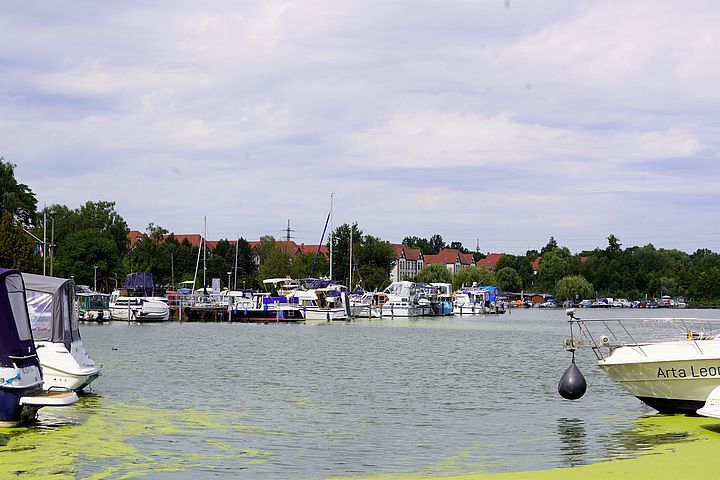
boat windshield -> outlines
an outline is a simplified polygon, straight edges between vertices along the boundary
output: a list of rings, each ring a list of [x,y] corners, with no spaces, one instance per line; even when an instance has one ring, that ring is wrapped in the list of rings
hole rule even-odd
[[[52,312],[53,294],[31,290],[26,290],[27,303],[27,307],[33,334],[36,341],[43,341],[51,339],[52,320]]]
[[[19,339],[22,341],[32,340],[32,335],[28,319],[27,307],[26,307],[22,277],[18,274],[11,274],[6,277],[6,287],[8,294],[8,298],[18,332]]]

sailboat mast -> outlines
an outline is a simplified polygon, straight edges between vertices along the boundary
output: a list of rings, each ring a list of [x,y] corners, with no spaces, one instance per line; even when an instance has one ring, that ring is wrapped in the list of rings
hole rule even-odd
[[[235,262],[234,265],[234,283],[233,290],[237,290],[237,275],[238,261],[239,241],[240,237],[238,232],[236,242]]]
[[[206,215],[204,218],[203,248],[204,246],[203,253],[203,288],[207,287],[206,286],[206,275],[207,269],[206,265],[207,251],[207,242],[206,238],[207,234],[207,228]]]
[[[353,251],[353,226],[351,226],[350,229],[350,241],[349,254],[350,258],[349,263],[349,283],[348,287],[351,291],[353,290],[352,285],[352,273]]]
[[[329,237],[330,241],[330,247],[329,251],[330,259],[329,276],[332,281],[333,277],[333,242],[334,238],[333,225],[333,199],[334,193],[330,193],[330,233]]]

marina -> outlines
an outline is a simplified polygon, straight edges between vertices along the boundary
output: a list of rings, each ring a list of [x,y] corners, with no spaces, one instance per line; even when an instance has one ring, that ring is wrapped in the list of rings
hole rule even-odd
[[[675,427],[673,417],[657,417],[651,409],[620,388],[596,366],[591,351],[579,351],[577,361],[588,381],[588,393],[575,403],[559,398],[556,381],[567,365],[567,357],[558,353],[567,326],[563,310],[523,309],[504,315],[402,318],[333,323],[321,328],[276,324],[166,322],[151,324],[131,324],[119,321],[82,325],[83,341],[105,371],[79,403],[60,412],[40,410],[38,423],[6,434],[9,446],[33,440],[37,451],[75,452],[48,466],[24,456],[10,462],[13,468],[37,475],[59,470],[71,478],[145,475],[149,478],[167,478],[163,471],[172,470],[174,478],[236,478],[238,471],[257,479],[397,476],[417,477],[543,470],[552,475],[572,467],[587,466],[619,469],[672,440],[685,442],[708,437],[674,437],[674,432],[687,432],[685,422]],[[199,379],[214,388],[204,390],[202,403],[186,394],[185,384],[177,378]],[[657,424],[657,437],[640,426],[648,420]],[[214,347],[196,356],[198,342]],[[8,451],[0,454],[0,464],[9,462]],[[719,317],[718,311],[704,312]]]

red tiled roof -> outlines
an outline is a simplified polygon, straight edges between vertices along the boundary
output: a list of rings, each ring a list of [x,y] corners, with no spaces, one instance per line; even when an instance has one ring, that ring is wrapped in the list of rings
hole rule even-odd
[[[145,234],[139,231],[135,230],[130,230],[127,236],[128,236],[129,246],[131,248],[135,246],[139,240],[145,236]]]
[[[463,262],[462,254],[457,250],[455,249],[450,249],[446,248],[441,250],[438,254],[434,255],[424,255],[424,261],[425,265],[434,263],[447,265],[451,264],[455,264],[459,257],[462,264],[467,264]],[[468,264],[472,264],[471,260]],[[469,257],[472,257],[471,253]]]
[[[391,244],[395,251],[395,256],[399,259],[404,251],[405,259],[411,261],[416,261],[420,259],[423,255],[421,249],[417,248],[410,247],[403,244]]]
[[[199,248],[202,242],[202,235],[198,234],[173,234],[178,243],[183,243],[187,239],[190,244],[194,247]],[[208,247],[212,248],[214,247],[210,247],[210,242],[208,242]],[[164,237],[166,238],[170,235],[166,235]]]
[[[315,254],[318,250],[318,245],[309,245],[301,244],[298,248],[302,254],[310,253]],[[324,244],[320,246],[320,254],[327,258],[329,257],[329,250],[328,245]]]
[[[531,267],[534,272],[536,272],[538,271],[540,262],[542,258],[541,256],[537,256],[535,260],[531,263]]]
[[[463,265],[473,265],[474,261],[473,254],[469,253],[459,253],[462,266]]]
[[[478,260],[475,266],[481,267],[479,266],[485,267],[489,269],[494,269],[500,258],[506,254],[502,253],[489,253],[486,258]]]

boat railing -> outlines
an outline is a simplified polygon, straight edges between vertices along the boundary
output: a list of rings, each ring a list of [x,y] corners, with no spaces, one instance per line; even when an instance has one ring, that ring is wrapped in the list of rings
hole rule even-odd
[[[681,317],[614,317],[580,318],[576,317],[572,308],[567,311],[570,330],[570,337],[565,339],[564,346],[566,350],[573,351],[578,348],[588,347],[592,349],[598,360],[605,360],[606,354],[621,346],[629,346],[637,348],[641,354],[646,355],[643,346],[659,342],[687,340],[693,342],[699,351],[702,351],[698,341],[713,340],[720,340],[720,319]]]

